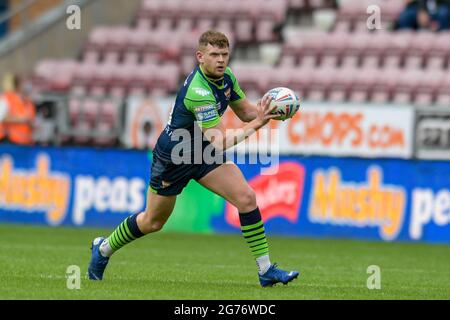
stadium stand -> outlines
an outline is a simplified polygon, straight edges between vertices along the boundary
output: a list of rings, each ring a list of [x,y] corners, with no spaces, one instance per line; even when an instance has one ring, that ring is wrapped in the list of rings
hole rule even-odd
[[[395,21],[404,5],[404,0],[343,0],[339,1],[315,0],[267,0],[214,2],[170,0],[143,0],[130,25],[99,26],[92,31],[80,52],[79,60],[42,60],[35,67],[33,79],[37,91],[58,93],[69,96],[69,123],[74,129],[69,131],[77,135],[75,143],[113,143],[109,137],[96,139],[78,136],[77,132],[95,127],[100,132],[108,132],[122,112],[121,107],[128,97],[135,95],[165,95],[175,93],[178,86],[195,65],[195,51],[198,37],[205,29],[214,28],[226,33],[230,38],[235,57],[231,65],[243,88],[251,96],[259,96],[274,86],[288,86],[295,90],[306,100],[342,102],[375,102],[412,103],[422,106],[448,104],[450,88],[450,32],[393,31]],[[248,58],[243,52],[258,51],[264,45],[273,45],[279,49],[273,64],[267,64],[260,56]],[[367,21],[369,6],[378,6],[382,15],[381,28],[370,28]],[[329,28],[325,29],[314,24],[314,14],[323,11],[331,11],[334,18]],[[97,101],[116,98],[119,103],[107,104],[106,110],[101,103],[89,102],[91,98]]]

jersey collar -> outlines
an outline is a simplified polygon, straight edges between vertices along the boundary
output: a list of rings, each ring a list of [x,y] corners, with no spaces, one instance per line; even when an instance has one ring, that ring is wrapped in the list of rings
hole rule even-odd
[[[201,74],[207,81],[215,86],[219,89],[223,89],[224,85],[224,77],[222,77],[219,79],[213,79],[206,76],[200,64],[199,66],[199,70]]]

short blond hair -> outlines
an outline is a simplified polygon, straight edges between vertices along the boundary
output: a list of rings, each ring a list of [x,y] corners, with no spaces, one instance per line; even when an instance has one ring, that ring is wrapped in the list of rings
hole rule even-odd
[[[198,45],[198,49],[199,51],[203,51],[206,47],[209,44],[213,46],[216,46],[220,48],[228,48],[229,46],[229,41],[225,34],[222,33],[217,31],[211,30],[205,32],[200,36]]]

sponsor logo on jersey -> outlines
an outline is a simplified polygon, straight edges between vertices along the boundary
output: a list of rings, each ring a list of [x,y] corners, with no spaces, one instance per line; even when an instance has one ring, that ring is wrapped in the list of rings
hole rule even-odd
[[[194,92],[203,97],[207,96],[211,94],[211,92],[203,88],[197,87],[193,87],[195,88],[191,88],[195,91]]]
[[[224,92],[226,93],[224,93],[227,100],[229,100],[231,96],[231,89],[229,88]]]
[[[163,188],[169,187],[171,184],[171,182],[165,181],[163,180],[161,183]]]
[[[209,121],[214,119],[217,115],[217,109],[215,105],[209,105],[205,106],[201,106],[194,108],[194,112],[198,121]]]

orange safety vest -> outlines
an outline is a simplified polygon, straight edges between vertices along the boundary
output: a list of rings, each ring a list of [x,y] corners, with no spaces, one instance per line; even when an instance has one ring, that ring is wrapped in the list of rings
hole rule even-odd
[[[20,117],[26,117],[33,121],[35,118],[35,107],[33,103],[29,100],[23,100],[17,93],[13,92],[8,92],[4,94],[9,107],[9,114],[13,116]],[[12,143],[21,144],[31,144],[33,141],[33,130],[31,124],[14,123],[10,123],[5,125],[8,138]]]
[[[4,124],[0,122],[0,140],[3,139],[6,135],[6,128],[5,124]]]
[[[5,124],[0,121],[0,140],[4,139],[6,136],[6,130],[7,132],[6,124]],[[7,97],[5,93],[4,95],[3,95],[5,99],[8,106],[9,108],[9,102]],[[9,112],[9,110],[8,109],[5,116],[7,116]]]

